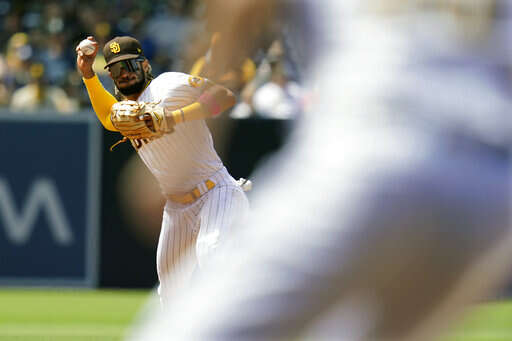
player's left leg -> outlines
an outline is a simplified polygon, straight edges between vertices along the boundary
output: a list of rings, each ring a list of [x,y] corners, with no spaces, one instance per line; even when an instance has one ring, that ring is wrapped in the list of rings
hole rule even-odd
[[[203,267],[222,244],[230,238],[233,228],[240,227],[243,221],[247,216],[249,209],[249,205],[247,197],[239,186],[231,185],[222,185],[215,188],[207,193],[207,197],[200,212],[200,227],[196,245],[196,254],[199,267]]]

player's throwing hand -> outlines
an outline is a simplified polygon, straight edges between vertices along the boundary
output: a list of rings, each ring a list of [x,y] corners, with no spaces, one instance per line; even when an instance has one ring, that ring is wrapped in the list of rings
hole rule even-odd
[[[88,79],[94,76],[94,73],[92,67],[99,48],[98,44],[92,36],[88,36],[85,40],[88,40],[94,48],[93,52],[89,54],[84,53],[81,49],[81,46],[83,46],[83,40],[75,49],[77,56],[77,66],[79,70],[84,78]]]

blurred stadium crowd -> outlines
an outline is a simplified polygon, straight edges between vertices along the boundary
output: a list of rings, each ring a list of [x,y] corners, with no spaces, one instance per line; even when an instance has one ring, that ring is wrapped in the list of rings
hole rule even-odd
[[[48,110],[66,114],[76,113],[83,109],[90,109],[90,104],[86,92],[75,66],[75,48],[81,40],[92,34],[101,45],[115,36],[130,35],[139,39],[156,75],[166,71],[175,71],[200,74],[209,49],[215,41],[215,35],[208,32],[203,17],[207,1],[201,0],[160,0],[118,1],[95,0],[86,2],[74,0],[50,1],[22,1],[0,0],[0,24],[2,29],[0,33],[0,108],[9,109],[14,112],[32,112]],[[252,101],[255,90],[265,83],[269,83],[262,93],[268,99],[264,102],[256,100],[254,104],[262,114],[286,119],[295,114],[297,109],[293,104],[301,92],[289,67],[285,70],[279,62],[283,52],[277,42],[271,50],[271,59],[264,59],[265,53],[243,63],[238,70],[217,81],[223,83],[242,96],[243,102],[233,111],[232,116],[240,118],[250,116],[252,112]],[[95,71],[108,89],[112,84],[104,68],[104,60],[101,51],[95,63]],[[276,102],[285,102],[281,106]],[[273,96],[273,101],[267,100]]]
[[[152,60],[154,70],[158,72],[163,69],[182,68],[179,64],[180,56],[183,51],[177,48],[181,40],[201,28],[188,25],[197,12],[198,7],[191,1],[108,1],[102,0],[85,2],[73,0],[61,1],[29,1],[17,2],[5,0],[0,2],[0,20],[2,29],[0,35],[2,46],[0,57],[0,105],[14,110],[29,111],[46,108],[63,113],[74,112],[78,109],[89,107],[89,102],[79,75],[75,68],[75,46],[88,35],[94,35],[99,42],[103,43],[116,35],[133,35],[140,39],[148,58]],[[96,67],[98,75],[104,75],[105,71],[101,63],[103,58],[97,58]]]

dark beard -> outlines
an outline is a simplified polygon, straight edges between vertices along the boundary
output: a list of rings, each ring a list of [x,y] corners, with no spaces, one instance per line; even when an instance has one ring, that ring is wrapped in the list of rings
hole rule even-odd
[[[145,82],[144,79],[141,79],[141,80],[135,83],[134,84],[124,88],[120,88],[118,87],[119,92],[125,96],[131,95],[139,93],[143,90]]]

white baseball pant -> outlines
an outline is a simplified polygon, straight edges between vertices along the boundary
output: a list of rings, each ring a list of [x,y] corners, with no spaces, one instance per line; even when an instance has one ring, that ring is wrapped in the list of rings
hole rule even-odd
[[[162,224],[157,251],[157,269],[160,282],[159,292],[163,298],[165,293],[188,284],[193,272],[202,267],[208,262],[214,252],[231,236],[233,227],[243,225],[242,221],[247,217],[249,207],[248,200],[245,194],[224,167],[211,178],[217,185],[191,204],[183,205],[168,200],[164,208]]]

